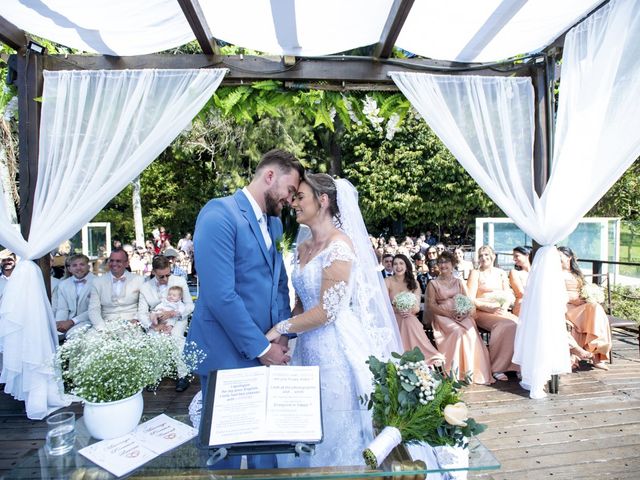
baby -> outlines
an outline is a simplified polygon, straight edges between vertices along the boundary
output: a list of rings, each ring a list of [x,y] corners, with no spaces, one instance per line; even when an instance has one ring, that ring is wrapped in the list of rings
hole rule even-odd
[[[173,286],[168,289],[166,298],[161,302],[150,312],[149,317],[153,325],[159,325],[169,327],[173,327],[177,321],[185,313],[185,305],[182,300],[183,294],[183,289],[178,286]],[[175,310],[179,315],[166,319],[162,319],[161,314],[165,312],[170,312]]]

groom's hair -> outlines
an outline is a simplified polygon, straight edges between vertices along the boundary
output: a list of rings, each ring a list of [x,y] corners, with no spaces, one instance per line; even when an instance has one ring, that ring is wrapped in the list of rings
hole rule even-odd
[[[272,149],[263,155],[254,172],[257,174],[266,167],[277,167],[281,173],[286,174],[293,170],[297,171],[301,179],[304,177],[304,168],[298,159],[292,153],[279,149]]]

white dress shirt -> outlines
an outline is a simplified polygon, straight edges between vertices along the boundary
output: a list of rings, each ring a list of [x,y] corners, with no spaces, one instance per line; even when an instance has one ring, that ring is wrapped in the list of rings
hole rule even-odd
[[[266,245],[268,250],[270,250],[272,246],[272,242],[268,228],[267,216],[263,212],[258,204],[247,188],[245,186],[242,190],[247,197],[251,205],[259,225]]]

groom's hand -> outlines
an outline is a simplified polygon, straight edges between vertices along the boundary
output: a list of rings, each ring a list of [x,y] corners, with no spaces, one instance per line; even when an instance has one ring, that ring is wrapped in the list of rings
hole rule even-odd
[[[289,350],[288,347],[281,345],[277,343],[271,343],[268,351],[257,359],[264,365],[286,365],[290,360],[290,356],[286,354]]]

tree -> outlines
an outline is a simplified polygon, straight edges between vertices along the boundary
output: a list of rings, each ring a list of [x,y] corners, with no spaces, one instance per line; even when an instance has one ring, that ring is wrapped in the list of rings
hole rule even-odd
[[[364,123],[344,135],[342,143],[344,175],[355,183],[360,193],[360,203],[366,223],[373,230],[382,231],[390,229],[396,234],[406,230],[415,232],[434,227],[446,229],[457,235],[465,236],[476,216],[496,214],[499,210],[455,159],[426,124],[414,114],[409,114],[392,138],[381,129],[375,127],[370,123]]]

